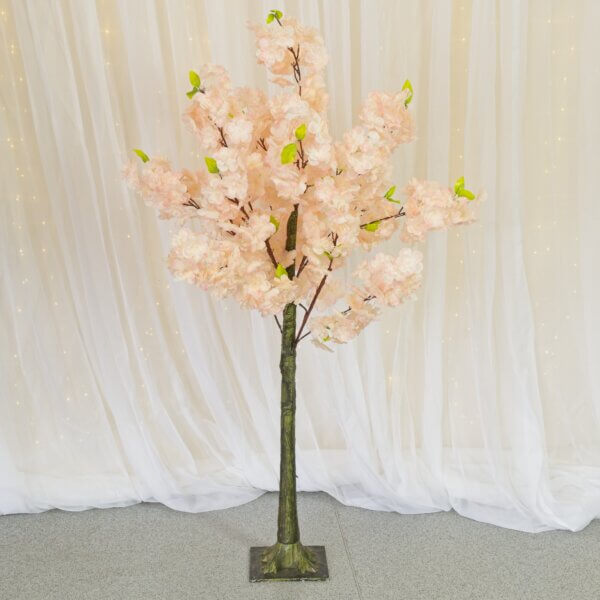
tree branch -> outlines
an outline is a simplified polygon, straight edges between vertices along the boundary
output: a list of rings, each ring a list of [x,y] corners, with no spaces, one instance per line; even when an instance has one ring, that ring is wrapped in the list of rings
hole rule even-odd
[[[302,338],[302,333],[305,326],[315,305],[317,298],[322,290],[328,276],[327,272],[321,280],[317,288],[307,311],[306,311],[294,343],[297,345]],[[339,236],[337,233],[331,232],[332,239],[334,248],[336,246]],[[334,258],[330,257],[327,271],[331,272]]]
[[[308,331],[300,338],[298,340],[296,343],[298,343],[302,341],[305,338],[310,335],[310,333],[312,332]]]
[[[312,299],[308,309],[305,313],[299,330],[295,340],[295,344],[297,344],[301,338],[303,330],[314,307],[317,299],[325,284],[328,274],[325,274],[322,278],[318,286]],[[331,266],[331,261],[330,262],[330,268]]]
[[[397,214],[373,220],[367,223],[362,224],[361,223],[360,228],[365,228],[366,226],[381,222],[390,219],[394,219],[400,217],[405,216],[405,213],[403,208],[401,208],[399,212]]]
[[[285,247],[286,251],[290,252],[296,249],[298,214],[298,209],[299,205],[296,203],[293,210],[289,215],[286,228],[286,243]],[[290,280],[294,278],[296,274],[296,259],[295,256],[292,264],[286,268]]]
[[[184,202],[183,205],[186,206],[194,207],[196,209],[200,209],[200,207],[196,201],[192,198],[190,197],[187,202]]]
[[[296,165],[298,169],[305,169],[306,165],[308,164],[308,160],[305,157],[302,141],[303,140],[298,140],[299,142],[300,150],[298,153],[299,158],[296,161]],[[308,190],[308,184],[305,190],[305,193],[307,188]]]
[[[265,242],[265,247],[266,245],[267,252],[275,268],[277,268],[278,263],[275,256],[270,243],[270,238],[268,238]]]
[[[273,315],[278,327],[280,331],[280,332],[284,333],[282,331],[282,327],[277,316],[278,315]]]
[[[217,127],[221,137],[220,142],[223,147],[228,147],[228,145],[225,136],[224,137],[223,127]]]
[[[288,49],[291,53],[295,61],[292,64],[294,77],[296,82],[298,86],[298,91],[300,96],[302,95],[301,74],[300,66],[299,62],[300,50],[300,46],[299,44],[296,51],[293,47],[288,47]]]
[[[297,277],[299,277],[303,270],[309,262],[307,257],[305,256],[303,256],[300,263],[297,275]]]

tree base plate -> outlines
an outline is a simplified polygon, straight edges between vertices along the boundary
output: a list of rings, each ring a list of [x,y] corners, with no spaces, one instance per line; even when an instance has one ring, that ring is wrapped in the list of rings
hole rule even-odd
[[[323,581],[327,580],[329,576],[325,550],[325,546],[306,546],[315,554],[317,561],[317,571],[313,573],[310,572],[302,573],[297,570],[292,568],[282,569],[278,572],[265,574],[262,570],[262,563],[261,559],[263,552],[269,547],[250,547],[250,582],[271,581]]]

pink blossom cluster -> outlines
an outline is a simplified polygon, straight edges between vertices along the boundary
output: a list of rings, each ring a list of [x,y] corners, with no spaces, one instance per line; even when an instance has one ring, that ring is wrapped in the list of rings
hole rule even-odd
[[[245,245],[195,232],[187,228],[183,228],[174,236],[167,264],[177,280],[187,281],[213,293],[218,297],[234,296],[245,308],[260,310],[263,314],[277,314],[289,302],[294,300],[294,286],[288,277],[273,277],[273,268],[253,252],[246,250],[253,242]]]
[[[271,81],[283,87],[296,86],[304,100],[319,113],[326,109],[328,98],[325,88],[323,73],[328,60],[323,40],[318,31],[313,28],[305,27],[292,18],[283,18],[280,22],[281,27],[274,24],[265,26],[254,24],[249,25],[256,35],[256,54],[258,63],[263,64],[271,74]]]
[[[434,182],[411,180],[406,190],[407,201],[396,199],[390,178],[392,153],[398,145],[415,139],[415,126],[408,107],[413,94],[410,84],[397,93],[371,92],[359,112],[359,123],[337,141],[331,138],[326,117],[327,99],[323,78],[327,59],[323,41],[315,30],[300,25],[295,19],[271,17],[267,25],[252,25],[257,41],[257,57],[284,92],[268,98],[261,90],[234,87],[222,66],[205,65],[190,78],[194,85],[183,119],[205,154],[205,161],[195,170],[174,171],[166,160],[142,156],[142,169],[129,164],[124,171],[129,182],[165,218],[179,219],[182,229],[174,236],[168,264],[175,277],[202,287],[220,297],[233,297],[245,307],[259,310],[263,315],[279,314],[288,302],[303,303],[312,319],[306,324],[317,344],[344,343],[353,338],[376,317],[381,307],[396,306],[413,296],[421,281],[422,259],[420,251],[405,247],[395,256],[380,253],[358,265],[349,291],[343,277],[335,276],[355,249],[369,250],[401,228],[406,242],[421,241],[427,231],[473,220],[469,200]],[[286,250],[288,224],[294,219],[298,224],[293,250]]]
[[[359,292],[354,292],[348,296],[348,308],[343,311],[335,311],[330,314],[314,318],[311,323],[311,333],[313,343],[322,348],[329,350],[328,342],[341,344],[346,343],[354,338],[368,325],[376,318],[380,311],[373,298],[366,296]]]
[[[171,170],[169,162],[162,158],[154,158],[145,163],[141,175],[138,171],[137,165],[132,161],[125,166],[124,174],[131,187],[140,193],[144,198],[147,204],[157,209],[161,218],[166,219],[176,217],[184,217],[191,214],[190,207],[185,204],[188,199],[187,187],[183,180],[183,174]]]
[[[472,204],[466,197],[457,196],[451,189],[436,182],[428,181],[422,181],[412,178],[404,192],[407,198],[404,207],[406,214],[402,236],[405,241],[410,242],[423,241],[427,232],[448,227],[452,225],[466,224],[474,221],[474,212]]]
[[[407,299],[412,299],[421,283],[423,266],[422,261],[422,252],[411,248],[402,248],[396,257],[381,253],[376,254],[374,258],[362,262],[355,271],[354,276],[363,282],[365,294],[376,298],[381,305],[393,307],[397,306]]]

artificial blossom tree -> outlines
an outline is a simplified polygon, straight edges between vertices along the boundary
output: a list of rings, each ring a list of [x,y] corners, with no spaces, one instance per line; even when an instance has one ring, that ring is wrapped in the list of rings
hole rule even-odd
[[[472,221],[472,195],[460,178],[452,188],[434,182],[412,179],[397,198],[390,178],[393,149],[415,138],[415,127],[408,108],[414,93],[408,80],[398,93],[370,92],[358,114],[359,122],[338,141],[331,139],[326,118],[328,98],[323,81],[327,57],[320,34],[273,9],[263,25],[251,25],[257,37],[257,58],[269,71],[272,81],[283,88],[282,93],[268,98],[262,90],[233,87],[224,68],[210,64],[190,73],[189,105],[183,116],[205,154],[204,162],[194,170],[174,170],[165,158],[149,158],[142,150],[135,150],[143,164],[141,169],[131,161],[124,170],[128,181],[164,219],[177,219],[181,226],[173,238],[168,264],[175,278],[195,284],[221,298],[234,297],[243,306],[274,317],[281,334],[281,440],[279,505],[277,543],[260,552],[260,574],[266,578],[308,578],[322,575],[323,557],[301,544],[297,517],[295,452],[296,356],[299,343],[308,336],[323,349],[351,340],[376,318],[382,307],[394,307],[413,297],[422,280],[422,253],[413,247],[430,231]],[[398,229],[406,245],[395,255],[378,253],[360,263],[349,279],[342,269],[354,250],[371,250],[376,244],[391,237]]]

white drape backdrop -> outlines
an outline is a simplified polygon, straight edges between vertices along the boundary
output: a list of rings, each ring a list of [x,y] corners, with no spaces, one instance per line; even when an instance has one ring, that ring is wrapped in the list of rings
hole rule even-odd
[[[330,52],[328,74],[333,132],[338,136],[350,126],[362,99],[372,89],[397,90],[408,76],[414,84],[419,141],[396,154],[397,184],[414,174],[450,182],[464,173],[469,184],[489,191],[476,226],[433,235],[426,248],[426,279],[418,301],[388,313],[356,341],[329,355],[304,342],[299,352],[298,465],[300,490],[324,490],[345,504],[406,513],[454,509],[471,518],[521,530],[580,529],[600,514],[600,202],[596,183],[600,162],[600,3],[595,1],[299,0],[278,3],[277,7],[321,29]],[[172,157],[176,164],[191,166],[203,156],[180,124],[189,70],[211,60],[229,68],[236,84],[267,86],[265,74],[255,63],[253,40],[245,21],[262,19],[275,4],[265,1],[131,0],[0,0],[0,513],[33,512],[55,507],[73,510],[155,500],[179,510],[200,511],[237,505],[278,487],[278,332],[273,322],[171,280],[164,263],[170,229],[126,190],[119,172],[132,147]]]

